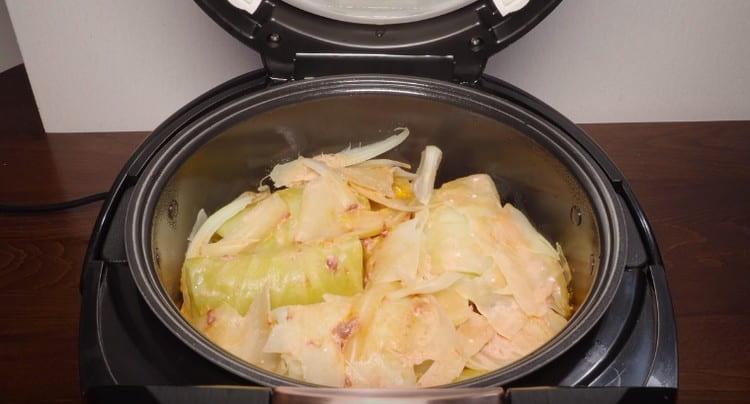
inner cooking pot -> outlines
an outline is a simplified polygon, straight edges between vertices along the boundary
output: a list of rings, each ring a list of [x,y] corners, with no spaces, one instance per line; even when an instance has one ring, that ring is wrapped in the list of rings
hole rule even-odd
[[[303,385],[307,383],[270,373],[238,359],[203,337],[178,313],[182,300],[179,285],[180,273],[189,234],[201,207],[211,213],[246,190],[254,190],[275,164],[303,155],[311,156],[324,152],[337,152],[349,146],[372,143],[391,135],[395,127],[409,127],[411,134],[407,141],[384,156],[418,165],[420,152],[428,144],[439,146],[444,153],[436,184],[475,173],[487,173],[494,179],[503,200],[519,208],[548,240],[561,243],[571,266],[575,313],[562,332],[532,354],[504,368],[450,386],[502,385],[512,381],[552,361],[576,343],[595,324],[609,304],[621,278],[627,241],[621,208],[608,181],[591,157],[557,126],[512,101],[475,89],[439,81],[391,76],[358,76],[320,78],[295,82],[236,97],[208,110],[174,136],[152,157],[139,180],[129,206],[126,230],[127,253],[133,277],[142,295],[159,319],[183,342],[214,363],[254,383],[269,385]]]

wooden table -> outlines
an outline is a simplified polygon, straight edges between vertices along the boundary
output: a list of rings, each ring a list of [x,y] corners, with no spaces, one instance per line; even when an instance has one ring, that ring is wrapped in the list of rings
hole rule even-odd
[[[750,401],[750,207],[750,122],[621,124],[581,125],[606,151],[629,179],[654,227],[665,260],[677,318],[679,338],[680,401]],[[77,350],[79,304],[78,281],[85,249],[99,208],[98,204],[59,213],[15,216],[0,215],[0,401],[79,401]],[[108,189],[119,170],[146,133],[95,134],[43,134],[22,67],[0,74],[0,202],[39,203],[63,200]]]

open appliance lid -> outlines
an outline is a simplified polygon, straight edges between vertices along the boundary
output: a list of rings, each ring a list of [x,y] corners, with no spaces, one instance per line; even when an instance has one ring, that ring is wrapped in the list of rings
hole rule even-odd
[[[488,58],[521,37],[550,13],[561,0],[262,0],[194,0],[206,13],[233,36],[260,53],[272,78],[283,80],[349,73],[380,73],[422,76],[461,82],[474,81],[479,77]]]
[[[286,0],[285,2],[304,11],[323,17],[345,22],[362,24],[383,25],[414,22],[428,19],[448,13],[469,5],[477,0]],[[527,4],[530,0],[492,0],[502,16],[519,10]],[[227,0],[233,5],[252,14],[260,4],[261,0]]]
[[[206,13],[233,36],[260,53],[271,77],[280,80],[298,79],[335,74],[374,73],[413,75],[460,82],[473,82],[479,77],[488,58],[522,36],[548,15],[561,0],[260,0],[194,0]]]

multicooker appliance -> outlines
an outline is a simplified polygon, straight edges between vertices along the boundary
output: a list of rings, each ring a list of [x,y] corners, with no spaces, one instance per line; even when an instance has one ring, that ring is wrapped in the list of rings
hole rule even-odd
[[[548,402],[535,400],[614,402],[621,400],[673,401],[677,384],[677,357],[674,319],[662,261],[648,221],[622,174],[580,128],[533,96],[497,78],[482,74],[486,60],[534,27],[556,7],[560,0],[436,0],[432,1],[350,0],[195,0],[204,11],[235,38],[261,53],[265,67],[228,81],[182,108],[156,129],[131,158],[118,177],[96,223],[83,268],[80,332],[80,371],[82,391],[88,402],[272,402],[344,402],[367,397],[384,402]],[[573,295],[579,307],[567,327],[544,347],[513,364],[480,377],[436,389],[409,391],[358,391],[312,387],[261,370],[230,355],[204,338],[179,315],[179,272],[189,233],[200,207],[212,211],[242,191],[254,187],[278,161],[380,140],[395,127],[409,127],[412,134],[393,156],[414,163],[425,144],[437,144],[446,154],[439,174],[444,179],[482,172],[492,175],[503,198],[519,207],[547,238],[562,243],[573,269]]]

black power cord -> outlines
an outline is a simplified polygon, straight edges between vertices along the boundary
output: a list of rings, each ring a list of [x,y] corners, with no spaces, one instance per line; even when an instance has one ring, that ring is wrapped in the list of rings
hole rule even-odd
[[[78,207],[102,200],[106,199],[109,194],[108,192],[103,192],[89,195],[73,200],[48,204],[36,205],[18,205],[0,204],[0,213],[20,214],[23,213],[42,213],[59,211]]]

